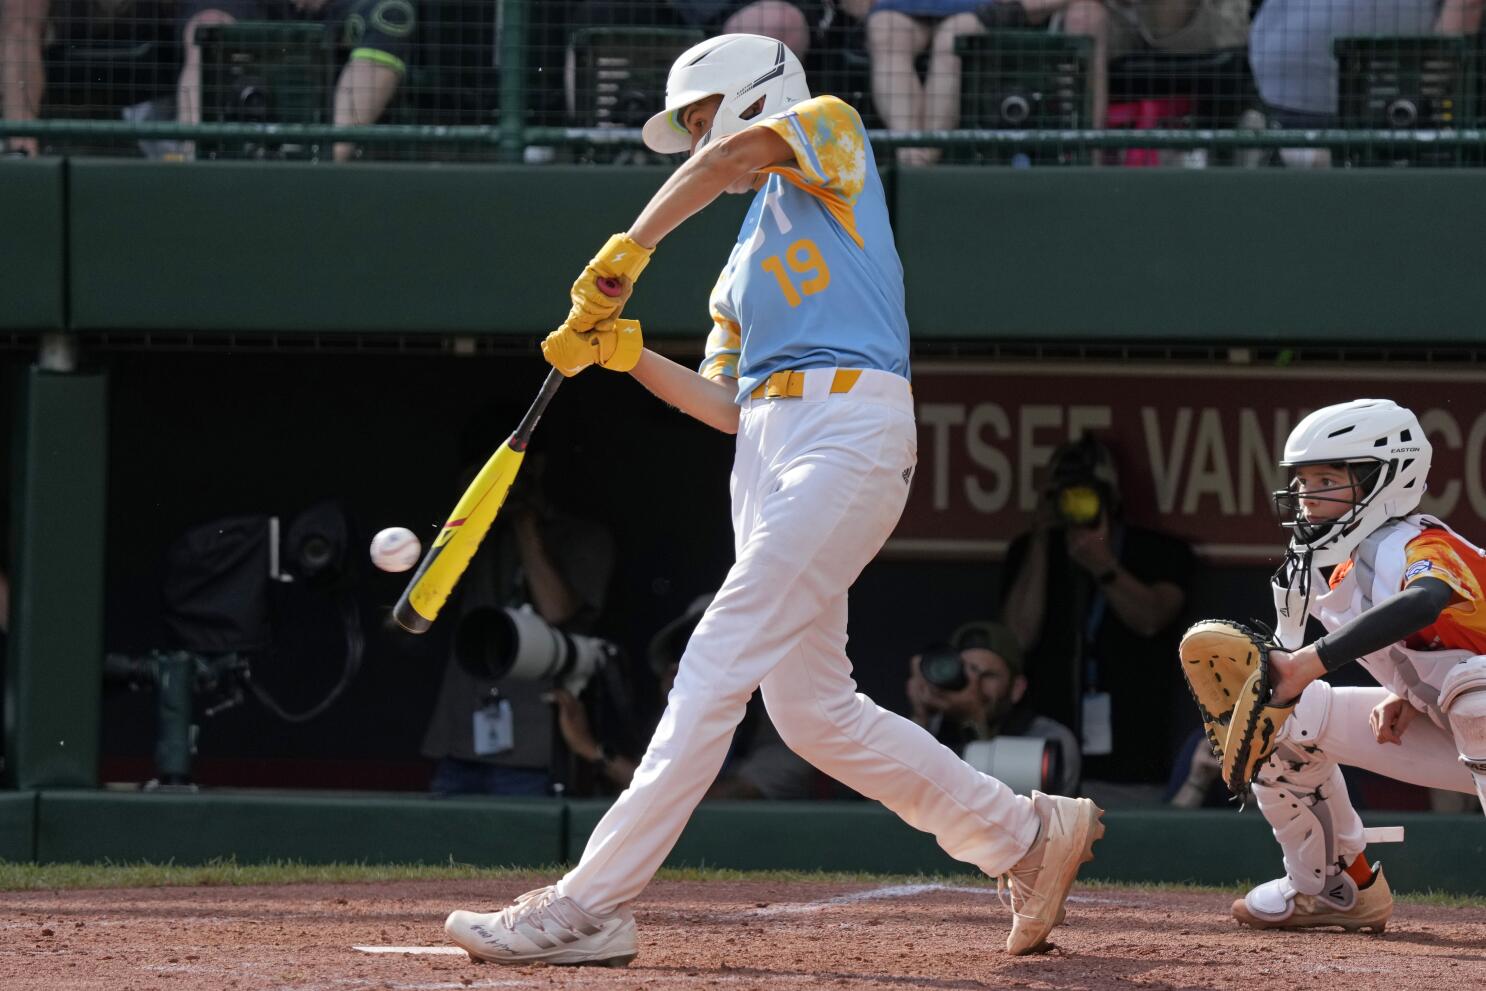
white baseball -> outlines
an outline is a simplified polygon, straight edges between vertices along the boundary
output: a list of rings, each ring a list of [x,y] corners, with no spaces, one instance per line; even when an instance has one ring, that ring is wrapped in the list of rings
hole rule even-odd
[[[412,531],[403,527],[392,527],[381,530],[373,537],[370,547],[370,557],[375,567],[388,572],[404,572],[414,567],[418,562],[421,552],[421,543]]]

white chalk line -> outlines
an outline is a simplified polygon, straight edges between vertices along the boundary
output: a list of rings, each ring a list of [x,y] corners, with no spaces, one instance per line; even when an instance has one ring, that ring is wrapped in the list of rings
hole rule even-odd
[[[807,902],[771,905],[719,917],[725,921],[816,913],[837,907],[881,900],[908,898],[931,893],[945,893],[995,897],[997,893],[995,888],[963,886],[930,883],[926,884],[892,885],[874,888]],[[1131,906],[1141,904],[1137,901],[1088,895],[1070,895],[1067,901],[1090,905]]]
[[[467,955],[465,950],[459,947],[438,945],[433,946],[352,945],[352,949],[360,952],[374,954],[413,954],[436,955]]]
[[[476,980],[469,983],[461,981],[398,982],[379,979],[341,978],[321,983],[305,984],[285,984],[276,986],[274,991],[332,991],[336,989],[370,987],[400,991],[461,991],[468,988],[519,988],[536,986],[536,982],[518,979],[498,979]]]

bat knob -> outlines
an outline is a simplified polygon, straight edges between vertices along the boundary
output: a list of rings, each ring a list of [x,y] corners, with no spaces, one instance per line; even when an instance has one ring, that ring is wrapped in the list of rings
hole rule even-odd
[[[606,277],[599,277],[597,280],[597,285],[601,292],[610,297],[619,297],[623,292],[623,285],[620,280]]]

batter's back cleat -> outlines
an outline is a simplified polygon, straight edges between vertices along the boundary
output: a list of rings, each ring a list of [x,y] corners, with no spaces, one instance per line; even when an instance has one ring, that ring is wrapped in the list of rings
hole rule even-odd
[[[515,965],[531,964],[625,966],[638,955],[634,914],[623,908],[606,917],[593,916],[550,886],[521,895],[513,904],[495,914],[455,910],[448,917],[443,928],[451,940],[468,952],[472,960]]]
[[[1240,924],[1261,929],[1304,929],[1326,927],[1340,927],[1349,931],[1383,932],[1394,906],[1391,891],[1379,864],[1374,864],[1372,876],[1361,888],[1345,871],[1328,878],[1326,890],[1316,896],[1298,893],[1287,878],[1283,877],[1258,886],[1232,904],[1232,915]]]
[[[1015,956],[1051,949],[1046,936],[1064,919],[1064,902],[1081,865],[1093,860],[1092,845],[1104,835],[1103,811],[1089,799],[1052,796],[1035,791],[1031,795],[1041,824],[1038,837],[1023,858],[999,879],[998,890],[1009,887],[1013,917],[1012,928],[1007,940],[1007,951]]]

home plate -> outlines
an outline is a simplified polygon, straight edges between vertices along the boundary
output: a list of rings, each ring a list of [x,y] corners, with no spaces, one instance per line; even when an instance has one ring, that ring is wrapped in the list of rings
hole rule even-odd
[[[448,946],[393,946],[353,945],[353,949],[360,952],[378,954],[412,954],[435,955],[467,955],[466,951],[460,947]]]

